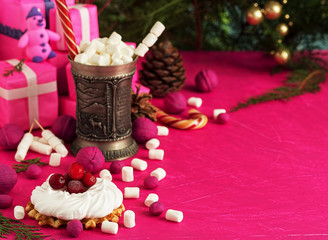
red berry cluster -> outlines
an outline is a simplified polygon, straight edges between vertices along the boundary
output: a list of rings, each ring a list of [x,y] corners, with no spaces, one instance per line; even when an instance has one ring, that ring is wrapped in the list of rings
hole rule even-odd
[[[60,189],[64,190],[66,189],[70,194],[75,193],[82,193],[86,191],[87,189],[95,184],[97,180],[95,176],[89,172],[85,171],[83,167],[83,166],[76,162],[69,167],[68,173],[64,175],[56,173],[51,176],[49,180],[49,183],[51,187],[55,190],[59,190]]]

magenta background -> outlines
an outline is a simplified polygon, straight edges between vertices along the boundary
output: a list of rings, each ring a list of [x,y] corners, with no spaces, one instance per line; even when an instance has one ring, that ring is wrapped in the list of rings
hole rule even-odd
[[[148,160],[148,169],[143,172],[135,172],[135,181],[131,183],[122,183],[120,175],[114,175],[114,181],[122,191],[127,186],[141,186],[140,199],[124,199],[125,207],[136,212],[136,227],[131,229],[124,228],[121,218],[118,234],[114,236],[102,233],[99,228],[83,232],[79,239],[253,239],[328,239],[328,160],[327,98],[328,90],[327,83],[322,85],[322,92],[315,94],[307,94],[285,102],[278,101],[257,105],[231,113],[231,122],[226,125],[217,125],[211,117],[214,108],[230,108],[241,100],[280,85],[285,80],[286,72],[270,77],[270,71],[275,64],[271,57],[265,57],[261,53],[201,52],[183,52],[187,78],[186,86],[182,92],[186,97],[196,96],[203,98],[203,105],[199,110],[209,116],[209,124],[203,130],[184,131],[171,129],[168,137],[159,137],[161,143],[160,148],[165,149],[165,156],[163,161]],[[58,168],[44,167],[41,178],[37,180],[29,180],[24,173],[19,174],[18,182],[10,194],[14,199],[14,205],[26,205],[35,186],[41,184],[51,172],[64,173],[74,160],[73,156],[69,155]],[[183,211],[184,219],[180,224],[166,221],[163,214],[158,217],[149,216],[148,209],[143,203],[147,195],[152,192],[157,193],[167,209],[169,208]],[[219,86],[212,93],[200,93],[195,91],[193,82],[195,74],[203,67],[213,68],[219,76]],[[156,190],[151,191],[142,188],[143,180],[156,167],[163,167],[167,172],[167,176]],[[42,231],[57,239],[69,239],[65,229],[54,229],[43,226]],[[0,152],[1,162],[10,165],[14,163],[14,152]],[[147,159],[147,151],[141,145],[136,157]],[[5,216],[13,217],[13,207],[3,211]],[[35,221],[26,216],[23,223],[37,225]],[[155,99],[153,104],[162,107],[162,99]],[[39,155],[30,152],[27,157],[31,158]],[[130,164],[131,159],[123,161],[126,165]],[[48,161],[49,157],[41,157],[44,162]],[[186,116],[187,110],[182,115]],[[106,163],[107,168],[111,163]]]

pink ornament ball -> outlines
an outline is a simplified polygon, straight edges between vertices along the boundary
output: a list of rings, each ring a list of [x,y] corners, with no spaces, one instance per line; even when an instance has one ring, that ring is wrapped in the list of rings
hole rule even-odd
[[[123,165],[123,163],[122,165],[119,161],[115,161],[113,162],[112,162],[109,169],[110,173],[114,174],[118,174],[121,173]]]
[[[225,124],[229,122],[230,120],[230,115],[227,113],[222,113],[218,115],[217,119],[217,123],[221,124]]]
[[[152,215],[157,216],[161,215],[164,211],[164,204],[160,202],[157,201],[157,202],[152,203],[150,206],[149,210]]]
[[[15,185],[17,181],[17,174],[13,168],[4,164],[0,164],[0,194],[8,194],[12,189]]]
[[[158,129],[157,131],[157,126],[154,122],[149,119],[145,117],[142,117],[135,120],[134,121],[132,125],[132,136],[135,140],[137,143],[142,144],[146,143],[149,140],[153,138],[157,137]]]
[[[172,92],[168,94],[167,94],[164,99],[164,106],[167,113],[176,114],[178,114],[182,112],[186,109],[187,105],[187,101],[185,97],[182,93],[178,92]]]
[[[196,88],[201,92],[210,92],[215,88],[217,87],[218,83],[218,79],[216,74],[213,70],[207,69],[203,69],[196,75],[195,80]]]
[[[27,175],[30,179],[36,179],[41,175],[42,171],[42,170],[38,165],[34,164],[33,164],[29,166],[26,171]]]
[[[52,127],[51,129],[54,134],[65,142],[72,142],[76,137],[76,119],[73,117],[69,115],[62,115],[55,119],[55,120],[52,125]]]
[[[6,209],[10,207],[11,207],[13,200],[14,199],[10,196],[6,194],[0,194],[0,209]]]
[[[150,189],[156,189],[154,188],[158,187],[159,183],[158,179],[154,176],[147,176],[144,180],[144,184],[145,188]]]
[[[94,174],[99,171],[102,170],[105,162],[105,158],[104,156],[98,147],[97,147],[91,146],[93,147],[87,147],[83,148],[77,153],[76,158],[76,162],[77,162],[83,166],[85,170],[93,174]]]
[[[69,235],[72,237],[76,238],[80,236],[80,235],[83,231],[83,223],[82,225],[81,221],[77,220],[72,220],[67,224],[67,228],[66,229]]]
[[[5,150],[16,150],[17,147],[23,137],[24,133],[24,132],[18,125],[12,124],[5,124],[0,130],[0,146]]]

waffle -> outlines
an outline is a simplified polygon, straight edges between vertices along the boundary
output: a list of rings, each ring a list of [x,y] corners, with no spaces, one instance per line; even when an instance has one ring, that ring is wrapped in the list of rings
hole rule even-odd
[[[41,226],[46,226],[48,225],[54,228],[58,228],[63,225],[65,225],[70,221],[68,220],[59,219],[57,218],[52,216],[48,216],[41,214],[35,209],[33,203],[29,202],[26,207],[25,209],[29,217],[34,219],[39,222],[37,223]],[[89,229],[94,228],[99,224],[106,220],[114,222],[118,222],[122,214],[125,210],[125,208],[123,204],[121,204],[119,208],[113,210],[113,212],[101,218],[85,218],[81,220],[82,224],[83,224],[85,229]]]

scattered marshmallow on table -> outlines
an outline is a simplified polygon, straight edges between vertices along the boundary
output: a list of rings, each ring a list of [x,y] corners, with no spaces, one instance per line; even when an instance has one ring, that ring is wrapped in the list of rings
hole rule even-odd
[[[34,139],[31,144],[30,149],[31,150],[38,153],[45,155],[50,155],[52,151],[52,147],[49,145],[42,143],[37,140]]]
[[[139,198],[140,191],[139,187],[125,187],[124,190],[124,198]]]
[[[183,219],[183,212],[171,209],[167,210],[165,217],[166,219],[167,220],[175,222],[181,222]]]
[[[133,167],[128,166],[124,166],[122,169],[122,181],[127,182],[132,182],[134,181],[133,168]]]
[[[136,223],[135,222],[135,213],[131,210],[126,210],[124,213],[124,226],[127,228],[131,228],[135,227]]]
[[[158,132],[158,136],[168,136],[169,132],[169,129],[167,127],[163,126],[157,126]]]
[[[187,101],[188,105],[190,106],[197,107],[197,108],[201,107],[202,103],[202,99],[197,97],[190,97]]]
[[[213,118],[216,119],[217,119],[218,115],[220,115],[222,113],[226,113],[226,110],[224,109],[214,109],[213,112]]]
[[[161,142],[157,139],[155,138],[151,138],[153,139],[148,140],[145,145],[148,150],[153,149],[155,149],[159,147],[160,143]]]
[[[109,170],[105,169],[104,169],[102,170],[101,170],[99,174],[100,178],[106,179],[112,181],[112,176]]]
[[[18,146],[17,145],[17,149],[14,159],[19,162],[24,160],[31,145],[33,141],[33,136],[30,132],[26,132],[28,133],[25,133]]]
[[[14,217],[18,220],[20,220],[24,219],[25,215],[25,211],[24,207],[17,205],[16,207],[15,205],[14,212]]]
[[[55,167],[60,166],[61,161],[61,157],[62,157],[60,153],[53,153],[51,155],[50,154],[49,165]]]
[[[134,53],[139,56],[144,57],[144,55],[148,52],[149,48],[143,43],[139,43],[139,44],[135,50]]]
[[[166,171],[162,168],[158,168],[154,170],[150,173],[150,176],[153,176],[157,178],[158,180],[159,181],[165,178],[166,176]]]
[[[159,37],[165,29],[165,27],[161,22],[157,21],[150,30],[150,32],[154,34],[157,37]]]
[[[145,202],[144,202],[147,207],[150,207],[151,204],[158,201],[159,199],[158,195],[154,193],[150,193],[145,200]]]
[[[105,233],[113,234],[113,235],[117,234],[118,230],[118,223],[105,220],[105,221],[102,222],[101,227],[101,231]]]
[[[134,158],[133,160],[132,158],[131,165],[132,167],[137,170],[142,171],[146,170],[148,165],[146,161],[142,160],[143,159]]]
[[[149,152],[149,159],[158,160],[163,160],[164,156],[164,150],[162,149],[150,149]]]
[[[59,138],[58,138],[49,130],[43,130],[41,133],[42,137],[46,139],[47,140],[49,145],[58,153],[60,153],[62,157],[66,157],[68,155],[68,151]]]

